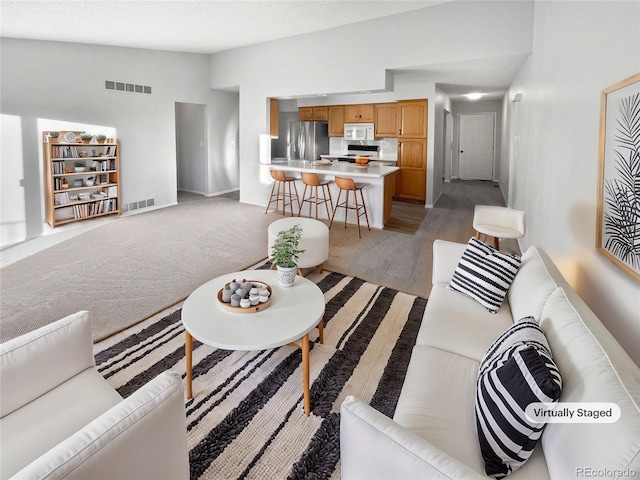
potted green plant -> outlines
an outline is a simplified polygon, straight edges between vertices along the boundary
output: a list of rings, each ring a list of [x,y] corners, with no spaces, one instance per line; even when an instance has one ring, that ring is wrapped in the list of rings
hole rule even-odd
[[[302,229],[299,223],[290,228],[279,232],[272,246],[270,261],[276,265],[278,272],[278,282],[281,287],[290,287],[294,283],[297,271],[297,262],[299,254],[305,251],[298,248],[302,233]]]
[[[86,168],[85,163],[81,161],[75,161],[74,164],[74,169],[76,173],[80,172],[84,172]]]
[[[49,137],[49,143],[56,143],[58,142],[58,138],[60,134],[60,132],[56,131],[50,131],[48,135]]]
[[[80,135],[81,140],[85,143],[90,143],[93,137],[93,135],[86,132],[82,132]]]
[[[106,135],[102,134],[97,134],[96,137],[97,142],[101,144],[105,142],[107,138]]]

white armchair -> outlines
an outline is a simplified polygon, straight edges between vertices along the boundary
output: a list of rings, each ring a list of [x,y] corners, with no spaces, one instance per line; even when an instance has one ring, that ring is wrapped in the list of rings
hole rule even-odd
[[[124,400],[96,370],[88,312],[80,312],[0,345],[0,479],[112,479],[116,478],[155,479],[187,479],[189,475],[184,398],[181,376],[174,372],[164,372]]]

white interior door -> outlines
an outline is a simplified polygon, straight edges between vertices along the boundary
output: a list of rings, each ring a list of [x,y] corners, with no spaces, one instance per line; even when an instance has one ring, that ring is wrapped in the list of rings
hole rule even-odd
[[[461,114],[459,125],[459,177],[463,179],[493,180],[493,164],[495,129],[495,114]]]

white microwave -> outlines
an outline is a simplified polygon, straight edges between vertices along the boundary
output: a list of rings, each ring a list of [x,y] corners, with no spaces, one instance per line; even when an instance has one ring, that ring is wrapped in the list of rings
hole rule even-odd
[[[374,140],[375,130],[374,123],[344,123],[344,140],[355,140],[359,141],[370,140]]]

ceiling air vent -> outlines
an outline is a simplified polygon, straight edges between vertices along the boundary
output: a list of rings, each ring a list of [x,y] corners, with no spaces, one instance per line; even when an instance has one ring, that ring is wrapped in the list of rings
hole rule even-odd
[[[105,89],[124,92],[133,93],[152,94],[152,87],[143,85],[115,81],[107,80],[105,82]]]

